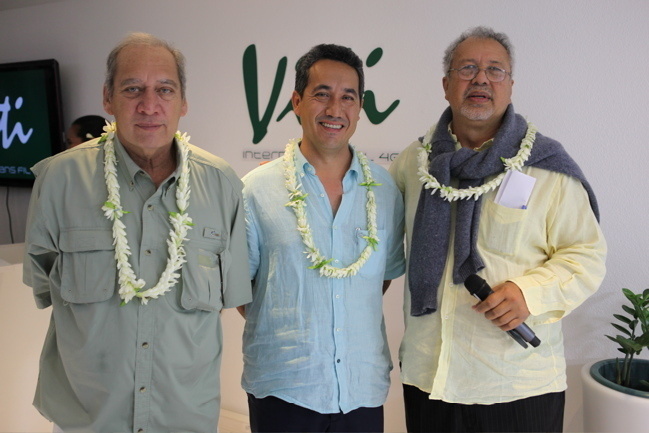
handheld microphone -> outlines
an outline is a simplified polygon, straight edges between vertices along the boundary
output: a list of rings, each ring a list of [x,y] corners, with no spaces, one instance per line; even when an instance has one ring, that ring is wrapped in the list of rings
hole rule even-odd
[[[485,280],[475,274],[473,274],[468,276],[464,283],[465,286],[472,295],[481,301],[484,301],[488,296],[494,292]],[[534,347],[538,347],[541,342],[531,329],[523,322],[521,325],[507,332],[513,339],[519,343],[522,347],[527,348],[527,343],[531,344]]]

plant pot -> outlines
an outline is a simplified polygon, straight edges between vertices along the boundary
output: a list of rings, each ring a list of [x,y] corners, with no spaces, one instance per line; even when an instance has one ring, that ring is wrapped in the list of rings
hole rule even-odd
[[[607,377],[614,379],[615,375],[615,358],[587,364],[583,367],[581,373],[583,383],[584,425],[584,432],[611,432],[646,433],[649,429],[649,392],[635,390],[618,385]],[[635,376],[636,383],[640,378],[649,378],[649,360],[635,359],[632,364],[632,383]]]

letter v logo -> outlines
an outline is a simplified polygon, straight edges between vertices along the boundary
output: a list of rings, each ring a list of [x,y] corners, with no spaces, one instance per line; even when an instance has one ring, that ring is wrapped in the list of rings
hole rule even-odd
[[[257,144],[263,139],[267,132],[270,121],[278,101],[287,66],[287,57],[285,56],[279,60],[271,93],[268,103],[262,117],[260,119],[258,76],[256,49],[255,44],[251,44],[246,49],[243,56],[243,71],[244,85],[249,115],[253,129],[253,144]]]

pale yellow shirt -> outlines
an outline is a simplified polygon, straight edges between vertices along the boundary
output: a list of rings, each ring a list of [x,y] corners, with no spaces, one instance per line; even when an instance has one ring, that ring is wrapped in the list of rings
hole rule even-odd
[[[523,173],[537,178],[527,209],[510,209],[494,203],[496,190],[483,195],[477,247],[486,267],[479,273],[492,287],[510,279],[521,288],[531,314],[526,321],[541,340],[540,347],[524,349],[507,334],[470,308],[477,302],[462,285],[452,284],[454,223],[451,228],[449,254],[438,292],[438,311],[429,315],[414,317],[410,315],[410,296],[407,277],[404,295],[405,334],[400,349],[402,368],[401,379],[404,384],[413,385],[430,394],[430,398],[454,403],[473,404],[489,404],[505,402],[566,389],[565,361],[560,320],[597,290],[605,274],[606,243],[590,206],[586,191],[578,180],[562,174],[532,167],[523,167]],[[421,144],[417,141],[404,150],[389,169],[404,196],[406,213],[407,252],[409,257],[415,213],[422,185],[417,176],[417,150]],[[455,208],[453,204],[452,217],[454,221]]]

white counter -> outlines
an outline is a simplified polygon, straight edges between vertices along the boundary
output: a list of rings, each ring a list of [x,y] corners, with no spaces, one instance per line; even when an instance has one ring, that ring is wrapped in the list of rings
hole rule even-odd
[[[24,244],[0,245],[0,346],[2,355],[0,355],[0,432],[52,432],[52,424],[40,415],[32,404],[38,372],[38,365],[41,349],[50,319],[50,309],[38,310],[33,300],[31,288],[22,284],[22,260]]]

